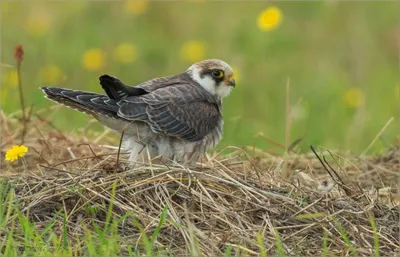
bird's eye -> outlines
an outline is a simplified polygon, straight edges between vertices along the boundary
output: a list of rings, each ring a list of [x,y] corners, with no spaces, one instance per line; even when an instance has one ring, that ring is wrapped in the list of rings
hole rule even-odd
[[[212,76],[219,79],[223,77],[224,75],[224,73],[220,70],[213,70],[212,72]]]

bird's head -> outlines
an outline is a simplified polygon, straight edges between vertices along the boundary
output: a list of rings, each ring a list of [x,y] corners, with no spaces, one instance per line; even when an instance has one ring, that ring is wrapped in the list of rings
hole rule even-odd
[[[235,81],[233,77],[234,73],[232,68],[228,64],[223,61],[216,59],[208,59],[193,64],[186,72],[189,76],[210,93],[218,97],[223,98],[227,96],[235,85]]]

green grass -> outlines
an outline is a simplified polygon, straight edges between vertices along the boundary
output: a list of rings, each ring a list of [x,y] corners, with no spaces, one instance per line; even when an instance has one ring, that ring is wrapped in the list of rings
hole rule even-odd
[[[375,221],[373,217],[374,216],[369,216],[369,218],[373,232],[373,236],[374,250],[374,256],[380,256],[380,252],[379,245],[380,247],[379,240],[379,236],[377,232],[377,229]]]
[[[260,256],[265,257],[267,256],[265,247],[264,242],[264,233],[262,233],[260,232],[257,236],[257,241],[259,248]]]
[[[322,256],[327,256],[329,249],[328,243],[329,239],[328,232],[327,234],[326,230],[324,230],[323,239],[322,252]]]
[[[335,223],[335,227],[338,229],[339,233],[342,238],[344,242],[347,247],[348,250],[352,256],[358,256],[357,250],[356,250],[351,242],[347,233],[345,229],[339,222],[340,221],[336,221]]]
[[[388,219],[375,218],[367,214],[336,212],[330,215],[315,210],[324,210],[329,213],[324,202],[314,210],[310,209],[318,205],[318,201],[306,208],[299,202],[293,201],[294,205],[287,203],[292,208],[287,208],[275,199],[270,198],[272,214],[282,211],[273,217],[264,217],[249,211],[241,213],[240,202],[229,203],[224,199],[223,203],[239,205],[234,209],[243,216],[237,217],[245,224],[250,224],[247,220],[257,220],[259,226],[243,229],[228,219],[222,223],[214,224],[213,218],[220,213],[209,209],[209,198],[197,191],[205,185],[210,192],[224,192],[222,182],[210,185],[211,181],[201,183],[201,177],[189,187],[190,196],[184,193],[185,188],[171,187],[173,194],[169,197],[179,196],[192,201],[198,197],[207,209],[190,212],[184,205],[179,207],[180,213],[175,212],[177,205],[163,199],[157,199],[159,190],[166,190],[162,187],[175,181],[166,179],[163,184],[154,184],[154,180],[150,178],[147,184],[142,184],[128,191],[126,189],[141,181],[144,177],[131,177],[124,172],[115,174],[93,174],[92,179],[66,176],[67,180],[54,173],[35,177],[39,184],[32,182],[32,177],[24,173],[15,179],[0,179],[0,255],[9,256],[114,256],[118,255],[141,256],[173,256],[178,253],[193,256],[218,253],[227,256],[272,255],[285,256],[290,255],[319,254],[326,256],[350,255],[355,256],[368,253],[378,256],[395,252],[397,242],[386,242],[393,234],[386,232],[394,220],[395,211],[391,210]],[[78,185],[87,189],[85,193],[64,188],[84,181],[91,185]],[[155,191],[145,195],[135,195],[136,192],[155,186]],[[334,205],[337,199],[349,199],[342,195],[335,198],[326,198],[327,203]],[[215,231],[221,235],[211,241],[203,240]],[[51,184],[61,182],[57,187],[43,187],[39,192],[42,182]],[[53,190],[64,190],[64,194],[53,197]],[[101,185],[94,181],[94,177],[104,176]],[[219,171],[215,170],[212,177],[213,181],[219,178]],[[130,196],[135,206],[120,204],[125,201],[130,202]],[[187,238],[174,236],[182,231]],[[308,211],[303,214],[298,214],[297,208]],[[220,197],[215,197],[215,201],[221,205]],[[364,237],[357,237],[361,228]],[[234,192],[221,195],[236,195],[238,191]],[[97,189],[97,200],[92,199]],[[309,190],[305,184],[301,190]],[[166,172],[161,170],[156,177]],[[152,217],[147,222],[143,217]],[[361,204],[367,204],[366,201],[359,200]],[[61,203],[49,208],[55,202]],[[85,207],[86,211],[77,211]],[[120,178],[128,179],[121,182]],[[290,210],[296,205],[296,210]],[[152,203],[146,205],[147,200]],[[92,169],[91,173],[98,172]],[[228,178],[225,174],[224,181]]]
[[[224,100],[225,134],[219,148],[229,145],[254,145],[259,148],[282,152],[283,150],[256,136],[258,132],[285,145],[285,83],[290,77],[291,114],[291,141],[303,138],[299,148],[307,151],[310,144],[323,145],[332,149],[346,149],[359,153],[364,150],[387,121],[392,117],[398,118],[398,51],[396,35],[397,31],[399,6],[398,2],[339,2],[331,1],[309,2],[280,2],[272,3],[282,9],[283,21],[277,29],[270,32],[260,31],[257,27],[257,16],[266,7],[273,4],[258,2],[210,2],[206,3],[188,2],[150,2],[147,12],[136,16],[125,11],[123,2],[22,2],[1,2],[2,29],[1,34],[1,63],[14,64],[13,46],[21,43],[25,49],[22,78],[27,106],[34,105],[36,109],[54,104],[44,98],[38,87],[49,83],[41,75],[41,69],[47,65],[57,65],[65,75],[55,86],[102,92],[98,82],[98,76],[104,73],[112,74],[133,85],[152,78],[182,72],[191,64],[180,58],[180,50],[183,44],[191,40],[201,40],[206,46],[204,58],[221,58],[239,69],[238,85],[228,99]],[[88,123],[89,117],[63,108],[52,119],[56,126],[68,131],[77,130]],[[1,105],[7,113],[19,110],[17,90],[3,78],[15,69],[4,67],[1,87]],[[91,48],[102,48],[106,54],[106,67],[97,71],[88,71],[81,66],[82,53]],[[113,60],[112,55],[115,46],[125,42],[133,44],[137,47],[137,59],[131,64],[122,64]],[[378,152],[392,143],[400,128],[398,122],[392,122],[370,152]],[[354,109],[342,100],[350,88],[359,88],[364,96],[364,103]],[[51,25],[42,36],[35,37],[30,32],[29,26],[43,19]],[[95,129],[101,129],[101,125],[95,125]]]
[[[161,249],[156,246],[157,237],[163,229],[167,219],[167,214],[168,208],[166,205],[160,215],[159,223],[153,233],[149,236],[131,211],[117,219],[112,219],[113,211],[113,203],[115,195],[116,183],[113,184],[111,195],[111,201],[108,208],[104,225],[100,227],[94,218],[89,225],[84,225],[83,229],[84,233],[82,237],[68,235],[67,228],[67,215],[59,211],[55,213],[53,218],[48,221],[41,229],[39,224],[31,221],[29,217],[29,211],[25,214],[21,213],[18,203],[14,197],[15,193],[11,185],[6,183],[2,178],[0,184],[0,232],[4,235],[1,240],[0,249],[0,255],[9,256],[79,256],[112,256],[124,254],[131,256],[137,256],[141,255],[150,256],[173,256],[172,252],[168,249]],[[140,235],[139,241],[133,244],[128,244],[121,234],[118,228],[126,219],[131,219],[137,228]],[[193,239],[193,249],[189,249],[188,254],[195,256],[202,253],[197,243],[196,235],[192,235]],[[282,245],[280,238],[276,230],[276,248],[279,256],[285,256],[285,252]],[[261,256],[267,256],[263,241],[263,235],[259,234],[256,239],[259,246]],[[231,245],[228,245],[225,250],[225,256],[234,256]],[[241,251],[240,256],[246,255],[246,251]],[[62,222],[57,222],[60,218]]]
[[[38,230],[39,224],[29,220],[29,213],[23,214],[18,207],[18,201],[15,201],[14,192],[11,186],[2,179],[0,183],[0,231],[3,235],[0,242],[0,254],[6,256],[16,256],[20,255],[39,256],[75,256],[79,255],[100,256],[110,256],[121,254],[122,249],[126,250],[129,256],[135,256],[143,254],[147,256],[156,256],[169,254],[168,249],[158,249],[155,244],[158,235],[162,229],[166,218],[167,208],[166,206],[160,216],[159,224],[150,237],[146,233],[142,227],[131,212],[127,212],[121,217],[117,219],[112,218],[113,201],[110,202],[105,221],[104,226],[100,227],[94,219],[90,225],[93,228],[84,227],[84,236],[75,240],[67,234],[67,219],[65,214],[60,212],[55,213],[53,218],[45,224],[44,228]],[[118,227],[127,219],[132,219],[139,230],[141,241],[138,245],[139,248],[134,245],[126,245],[126,241],[121,236]],[[114,200],[115,192],[115,182],[111,195]],[[57,221],[61,217],[61,230]],[[16,231],[16,229],[21,229],[21,231]]]
[[[284,248],[282,242],[281,238],[277,230],[276,229],[274,233],[275,235],[275,239],[277,254],[279,256],[286,256],[286,253]]]

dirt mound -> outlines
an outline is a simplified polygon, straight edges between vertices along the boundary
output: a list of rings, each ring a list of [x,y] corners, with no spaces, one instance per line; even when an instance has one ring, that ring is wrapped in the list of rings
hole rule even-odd
[[[399,197],[398,192],[400,148],[394,147],[381,156],[374,156],[362,159],[346,154],[314,148],[316,153],[298,154],[291,153],[286,156],[275,156],[261,151],[247,151],[233,147],[228,155],[222,152],[207,156],[195,166],[187,167],[176,164],[137,164],[132,167],[125,160],[125,154],[99,147],[100,143],[109,143],[108,132],[101,133],[89,132],[84,136],[69,135],[58,130],[37,113],[28,124],[24,143],[30,150],[21,162],[12,163],[1,161],[1,174],[9,191],[14,190],[16,202],[23,213],[43,231],[50,222],[55,222],[53,229],[60,234],[64,223],[68,239],[76,243],[77,253],[84,254],[83,237],[86,232],[106,227],[111,215],[111,221],[120,219],[115,228],[122,240],[120,254],[128,254],[128,245],[136,245],[139,249],[145,247],[140,243],[144,234],[150,237],[156,230],[157,234],[154,245],[158,252],[176,254],[200,253],[209,256],[226,254],[228,250],[240,254],[255,255],[265,251],[269,254],[306,255],[321,255],[325,252],[341,255],[371,255],[378,248],[382,255],[391,255],[399,249]],[[2,157],[12,144],[19,144],[22,131],[21,123],[12,116],[2,115]],[[53,218],[61,212],[64,218]],[[23,233],[22,229],[15,229],[16,233]],[[12,217],[5,226],[11,226]]]

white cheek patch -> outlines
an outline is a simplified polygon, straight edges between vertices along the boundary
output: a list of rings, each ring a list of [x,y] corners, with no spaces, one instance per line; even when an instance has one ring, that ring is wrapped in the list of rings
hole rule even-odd
[[[220,97],[221,98],[223,98],[229,95],[232,89],[232,87],[230,86],[225,85],[225,83],[223,82],[221,82],[218,87],[217,87],[215,91],[216,95]]]
[[[205,89],[210,93],[214,95],[217,95],[216,90],[215,81],[211,78],[209,76],[205,76],[202,78],[200,77],[199,72],[200,71],[194,70],[193,71],[191,74],[192,78],[198,83]]]

